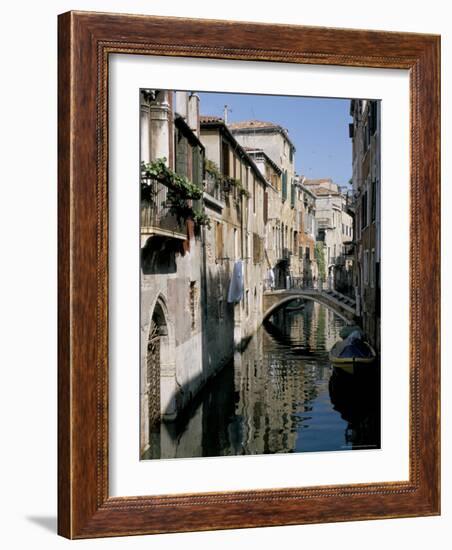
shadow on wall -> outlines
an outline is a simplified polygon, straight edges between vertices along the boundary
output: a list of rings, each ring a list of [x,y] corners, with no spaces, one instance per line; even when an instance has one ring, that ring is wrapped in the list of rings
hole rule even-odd
[[[196,395],[173,422],[163,422],[153,428],[155,433],[151,433],[151,446],[144,454],[143,459],[160,459],[183,458],[201,456],[217,456],[221,454],[238,454],[241,438],[239,431],[235,430],[231,422],[235,415],[235,404],[238,398],[235,394],[234,377],[234,370],[232,365],[228,365],[208,380]],[[190,381],[195,384],[195,379]]]
[[[177,272],[176,257],[177,254],[184,255],[183,241],[157,236],[153,236],[146,241],[145,245],[141,250],[141,268],[144,275],[171,274]]]

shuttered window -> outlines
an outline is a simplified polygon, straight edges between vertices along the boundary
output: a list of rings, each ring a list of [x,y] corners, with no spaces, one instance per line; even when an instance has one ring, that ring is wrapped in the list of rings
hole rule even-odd
[[[200,187],[202,187],[203,181],[203,157],[202,152],[199,146],[194,146],[192,150],[192,179],[193,183],[194,183]]]
[[[284,171],[282,174],[282,197],[284,200],[287,199],[287,171]]]
[[[229,147],[227,143],[223,141],[222,144],[222,172],[225,177],[229,177],[230,175],[229,162]]]
[[[264,225],[268,223],[268,193],[266,190],[264,193],[263,216]]]
[[[263,261],[264,253],[263,239],[256,233],[253,233],[253,260],[254,264],[257,264],[262,262]]]
[[[188,159],[187,155],[188,151],[188,143],[186,139],[179,130],[176,133],[176,149],[175,153],[176,159],[176,172],[180,175],[188,177]]]
[[[216,225],[216,236],[215,234],[216,242],[216,258],[219,259],[224,257],[223,231],[223,226],[221,222],[217,222]]]

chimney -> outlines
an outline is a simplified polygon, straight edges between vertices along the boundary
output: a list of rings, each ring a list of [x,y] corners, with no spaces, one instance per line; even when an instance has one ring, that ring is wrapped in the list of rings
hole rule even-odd
[[[199,139],[200,131],[200,125],[199,104],[200,100],[198,94],[193,93],[189,96],[188,103],[188,117],[187,124]]]

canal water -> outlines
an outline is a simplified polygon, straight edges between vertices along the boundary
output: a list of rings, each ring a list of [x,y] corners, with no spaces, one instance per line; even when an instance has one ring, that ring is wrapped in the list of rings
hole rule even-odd
[[[161,426],[157,445],[153,445],[144,458],[163,458],[240,455],[324,451],[343,451],[355,449],[375,449],[380,447],[380,378],[379,365],[365,366],[352,374],[332,367],[328,359],[328,351],[340,337],[339,332],[345,323],[337,315],[318,303],[306,300],[301,309],[289,308],[282,309],[260,328],[243,351],[236,354],[234,361],[209,382],[184,416],[178,422]]]

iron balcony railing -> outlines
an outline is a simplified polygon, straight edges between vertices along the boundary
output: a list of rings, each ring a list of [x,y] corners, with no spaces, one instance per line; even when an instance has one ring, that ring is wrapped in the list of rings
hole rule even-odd
[[[186,227],[184,221],[177,218],[170,210],[167,200],[168,187],[154,180],[150,180],[151,189],[149,194],[150,198],[141,201],[141,229],[142,233],[163,233],[161,234],[175,233],[186,236]]]
[[[219,201],[223,201],[224,199],[222,187],[221,182],[212,174],[206,172],[206,176],[204,188],[204,191],[214,198]]]

